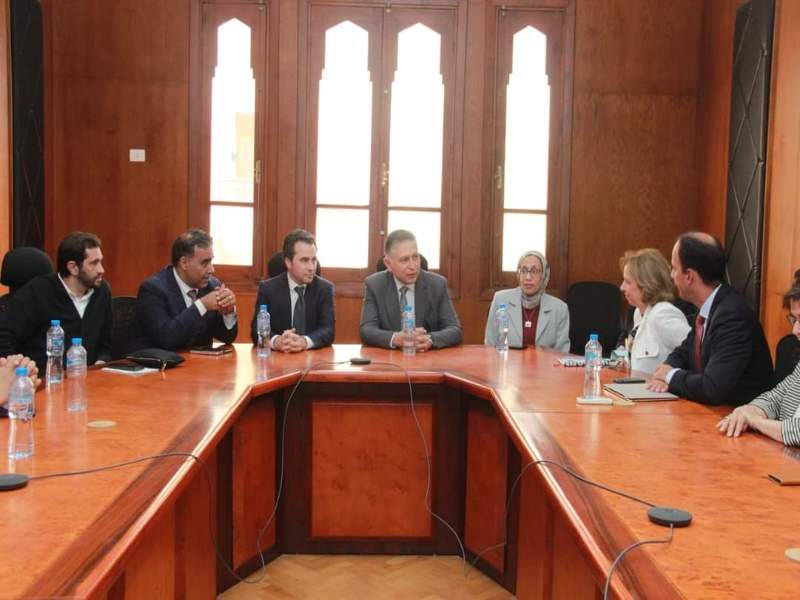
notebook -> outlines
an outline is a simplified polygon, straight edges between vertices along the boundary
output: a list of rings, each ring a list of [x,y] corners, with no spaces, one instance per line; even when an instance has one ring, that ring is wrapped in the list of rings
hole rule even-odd
[[[677,400],[678,396],[668,392],[655,392],[651,391],[646,388],[647,383],[631,383],[623,384],[613,383],[604,385],[604,390],[612,395],[622,398],[634,401],[648,401]]]

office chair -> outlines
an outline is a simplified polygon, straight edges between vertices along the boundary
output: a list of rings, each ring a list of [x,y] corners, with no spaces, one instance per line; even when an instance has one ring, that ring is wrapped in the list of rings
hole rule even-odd
[[[377,261],[375,269],[375,272],[378,272],[386,270],[386,267],[383,261],[384,255],[382,255]],[[428,271],[428,262],[426,258],[420,253],[420,266],[422,270]]]
[[[283,252],[279,251],[273,254],[269,260],[267,268],[268,274],[268,278],[271,278],[281,274],[286,271]],[[318,260],[316,268],[316,275],[321,277],[321,267]]]
[[[604,356],[608,356],[615,347],[620,335],[621,293],[615,285],[606,282],[594,281],[586,281],[572,284],[568,289],[566,301],[569,309],[570,319],[570,353],[582,355],[590,333],[598,333],[603,349]]]
[[[19,247],[11,250],[5,254],[0,269],[0,283],[9,287],[9,293],[0,297],[0,313],[6,312],[11,296],[20,288],[33,278],[39,275],[48,274],[54,272],[51,260],[42,250],[32,247]]]
[[[112,298],[112,304],[113,322],[111,335],[112,341],[112,360],[118,360],[128,355],[128,348],[131,330],[135,317],[136,297],[128,296],[120,296]]]
[[[787,376],[792,373],[795,367],[800,360],[800,342],[794,334],[789,334],[780,339],[776,347],[775,380],[775,384],[779,383]]]

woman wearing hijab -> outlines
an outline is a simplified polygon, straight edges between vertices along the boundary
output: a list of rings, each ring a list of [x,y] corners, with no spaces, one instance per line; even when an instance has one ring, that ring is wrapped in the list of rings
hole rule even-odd
[[[663,363],[672,351],[684,341],[691,327],[684,314],[672,303],[674,286],[670,276],[670,265],[657,249],[647,248],[636,251],[628,251],[620,259],[623,281],[620,288],[629,304],[635,308],[631,336],[630,352],[632,369],[646,373],[653,373],[659,365]]]
[[[495,315],[500,304],[506,304],[509,316],[508,342],[510,346],[536,346],[568,352],[570,347],[569,332],[569,315],[566,303],[545,293],[550,275],[549,266],[543,254],[535,251],[527,251],[519,258],[517,270],[519,286],[515,288],[496,292],[490,308],[485,331],[485,344],[494,346],[497,339],[497,331]]]

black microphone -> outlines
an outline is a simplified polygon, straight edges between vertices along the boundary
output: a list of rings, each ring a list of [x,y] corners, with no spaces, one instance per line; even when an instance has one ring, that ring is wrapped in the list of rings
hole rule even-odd
[[[10,491],[23,488],[28,484],[29,479],[27,475],[12,473],[7,473],[3,474],[0,474],[0,492],[5,491]]]

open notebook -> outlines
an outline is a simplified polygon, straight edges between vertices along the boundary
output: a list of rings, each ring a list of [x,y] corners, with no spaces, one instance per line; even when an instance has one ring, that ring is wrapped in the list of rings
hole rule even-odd
[[[677,400],[678,396],[668,392],[658,393],[646,389],[646,383],[629,383],[625,384],[615,383],[604,385],[604,390],[611,395],[634,401],[648,401]]]

